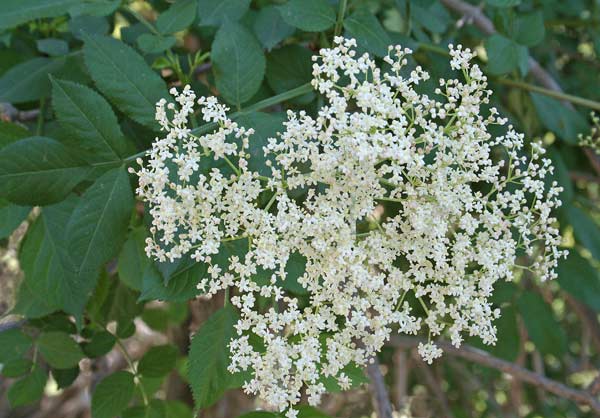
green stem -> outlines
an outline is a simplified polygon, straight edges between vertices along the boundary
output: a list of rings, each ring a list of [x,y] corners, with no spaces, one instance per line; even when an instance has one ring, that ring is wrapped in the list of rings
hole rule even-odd
[[[577,96],[569,94],[548,89],[527,83],[519,81],[503,78],[496,78],[493,80],[501,84],[517,88],[542,94],[562,101],[567,101],[577,105],[579,105],[600,111],[600,102],[595,101]]]
[[[347,0],[340,0],[339,5],[338,13],[335,27],[334,32],[334,36],[337,36],[341,34],[342,27],[347,5]]]
[[[139,374],[134,364],[133,360],[128,353],[126,348],[122,342],[121,339],[115,336],[116,338],[117,345],[122,353],[125,359],[133,373],[139,380]],[[141,381],[139,381],[138,386],[142,395],[144,405],[148,405],[148,397]]]

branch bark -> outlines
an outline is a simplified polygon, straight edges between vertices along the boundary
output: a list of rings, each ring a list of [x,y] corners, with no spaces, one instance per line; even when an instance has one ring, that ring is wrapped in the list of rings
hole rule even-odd
[[[368,365],[366,369],[371,381],[370,387],[371,394],[377,413],[378,418],[393,418],[392,408],[378,360],[375,356]]]
[[[589,406],[596,414],[600,414],[600,403],[596,398],[587,391],[578,390],[570,387],[564,384],[553,380],[510,362],[494,357],[482,350],[466,345],[457,348],[445,341],[437,341],[436,345],[443,349],[446,355],[451,355],[498,370],[510,375],[515,378],[566,399]],[[415,337],[395,336],[391,340],[390,345],[397,347],[411,348],[417,346],[419,342],[424,342],[424,340]]]

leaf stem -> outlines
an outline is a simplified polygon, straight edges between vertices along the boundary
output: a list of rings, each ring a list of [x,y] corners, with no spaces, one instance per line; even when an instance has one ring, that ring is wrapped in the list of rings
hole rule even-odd
[[[140,379],[140,376],[134,364],[133,360],[128,353],[126,348],[121,340],[118,336],[115,336],[117,345],[122,353],[125,359],[133,373],[138,379],[138,386],[140,390],[143,399],[144,405],[148,406],[148,397],[143,386],[143,384]]]
[[[39,136],[43,134],[44,121],[45,115],[46,103],[46,99],[47,98],[43,97],[40,100],[40,107],[38,116],[37,120],[36,131],[36,135]]]

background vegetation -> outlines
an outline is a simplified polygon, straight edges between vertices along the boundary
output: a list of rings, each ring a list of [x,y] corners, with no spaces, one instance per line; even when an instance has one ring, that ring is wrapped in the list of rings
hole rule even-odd
[[[600,322],[600,225],[600,164],[590,110],[600,110],[600,2],[596,0],[395,0],[151,0],[3,0],[0,6],[0,234],[0,306],[4,313],[0,330],[0,417],[193,417],[234,417],[261,406],[240,391],[240,382],[228,377],[226,344],[232,325],[228,315],[213,315],[223,301],[196,299],[196,284],[205,267],[191,262],[159,267],[145,257],[143,247],[147,221],[143,206],[135,201],[126,167],[145,151],[156,135],[153,103],[168,95],[167,88],[189,83],[201,95],[215,95],[227,103],[248,128],[253,125],[262,141],[279,130],[280,117],[264,118],[256,111],[279,113],[290,107],[315,112],[321,100],[306,84],[311,79],[311,54],[329,45],[335,32],[356,38],[361,48],[381,58],[389,44],[402,44],[416,51],[410,65],[421,65],[432,74],[432,82],[423,87],[432,91],[439,77],[450,76],[446,45],[460,43],[475,49],[494,90],[494,103],[528,139],[542,138],[557,169],[554,178],[564,187],[560,229],[571,254],[560,266],[558,281],[541,284],[525,273],[514,283],[503,283],[496,288],[495,303],[504,310],[498,322],[499,342],[495,347],[480,347],[475,339],[459,350],[447,346],[445,356],[429,367],[413,354],[419,339],[401,336],[392,340],[379,357],[380,367],[370,371],[350,393],[330,393],[319,411],[303,407],[300,417],[360,417],[372,415],[430,417],[578,417],[600,415]],[[578,134],[592,135],[582,146]],[[247,416],[266,418],[277,416],[265,413]],[[196,395],[195,405],[188,384]]]

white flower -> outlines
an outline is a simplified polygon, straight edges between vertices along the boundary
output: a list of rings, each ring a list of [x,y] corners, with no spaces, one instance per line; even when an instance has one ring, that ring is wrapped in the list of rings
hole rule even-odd
[[[494,108],[485,113],[491,92],[481,70],[470,62],[474,53],[459,46],[450,49],[452,68],[459,70],[462,79],[440,80],[435,96],[422,95],[416,87],[430,76],[419,66],[408,74],[405,70],[411,51],[392,46],[385,60],[391,70],[383,72],[369,55],[356,56],[354,40],[336,38],[333,48],[321,50],[314,60],[312,86],[323,96],[324,104],[316,116],[290,111],[282,133],[264,146],[265,156],[272,159],[269,178],[248,169],[248,147],[254,133],[227,118],[228,109],[212,97],[199,99],[203,121],[218,125],[212,133],[196,136],[187,127],[196,96],[187,86],[182,92],[172,91],[176,104],[159,101],[156,116],[166,134],[155,141],[140,171],[137,193],[148,204],[152,222],[146,252],[159,261],[173,260],[190,253],[195,260],[209,264],[206,276],[197,280],[208,296],[233,286],[231,302],[240,312],[237,338],[231,342],[231,371],[253,369],[254,377],[243,386],[246,392],[255,394],[291,418],[303,387],[314,405],[325,390],[323,378],[334,377],[343,389],[353,384],[343,370],[352,364],[362,366],[385,345],[392,332],[449,336],[453,344],[460,345],[464,335],[479,336],[487,345],[496,343],[495,320],[500,314],[489,299],[498,280],[512,280],[521,268],[537,272],[542,280],[554,278],[558,258],[565,256],[552,212],[559,205],[557,184],[545,188],[545,176],[553,171],[539,144],[526,151],[524,137],[509,126],[504,136],[494,137],[487,128],[505,123]],[[286,281],[288,260],[299,256],[306,260],[306,269],[297,281],[309,295],[302,304],[280,287]],[[429,364],[443,352],[433,343],[419,344],[419,353]],[[223,243],[242,246],[244,252],[228,257],[218,256]],[[263,340],[264,352],[258,352],[250,342],[250,333]],[[259,196],[271,196],[268,205],[260,205]],[[529,256],[518,259],[529,264],[516,265],[520,250]],[[384,201],[393,209],[381,216]],[[419,310],[412,309],[409,300],[418,300]],[[274,301],[270,308],[263,308],[265,299]]]

